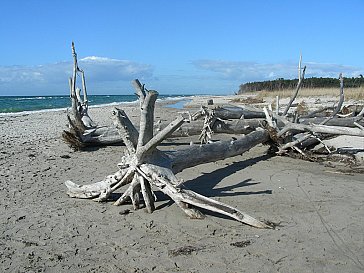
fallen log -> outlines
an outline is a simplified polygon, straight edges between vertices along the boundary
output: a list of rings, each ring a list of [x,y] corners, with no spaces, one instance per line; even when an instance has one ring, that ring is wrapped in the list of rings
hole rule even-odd
[[[360,123],[358,124],[364,125],[364,118],[360,117],[352,117],[340,118],[336,117],[329,120],[325,123],[325,125],[334,126],[338,126],[354,128],[356,127],[355,122]],[[314,118],[300,118],[299,121],[300,124],[321,124],[324,120],[325,122],[326,118],[320,117],[316,117]]]
[[[215,116],[219,118],[224,120],[235,119],[248,119],[265,118],[265,116],[263,112],[259,110],[251,108],[246,106],[240,107],[228,105],[226,106],[218,107],[213,109]]]
[[[270,228],[270,226],[232,207],[184,188],[182,183],[174,174],[184,169],[200,164],[238,155],[251,148],[269,139],[268,133],[263,129],[251,133],[237,140],[216,142],[208,145],[200,146],[196,145],[176,151],[162,152],[156,148],[165,138],[180,127],[185,120],[183,117],[178,117],[162,130],[155,135],[153,133],[153,127],[154,105],[157,94],[154,90],[149,92],[135,80],[133,84],[139,96],[141,113],[139,133],[124,112],[117,109],[114,111],[115,125],[126,147],[125,153],[118,165],[119,169],[115,174],[107,176],[104,180],[93,184],[81,186],[69,181],[65,182],[68,189],[68,195],[72,197],[85,198],[93,198],[97,201],[106,201],[112,192],[125,185],[130,184],[118,200],[113,204],[118,205],[125,203],[129,198],[132,202],[134,209],[138,209],[140,204],[139,192],[143,196],[144,204],[149,212],[153,212],[154,208],[155,196],[152,191],[152,185],[167,195],[191,218],[202,218],[203,214],[196,209],[202,208],[229,216],[243,223],[260,228]]]
[[[269,140],[269,134],[265,129],[258,128],[257,130],[233,140],[219,141],[202,145],[191,145],[187,148],[164,152],[170,162],[170,165],[174,173],[178,173],[184,169],[192,167],[197,165],[224,159],[242,154],[258,144],[266,142]]]
[[[315,124],[308,125],[304,124],[300,124],[287,122],[285,126],[278,133],[278,137],[282,136],[289,131],[294,131],[292,130],[301,131],[307,131],[315,133],[320,133],[338,135],[364,136],[364,130],[359,128],[350,128],[346,127],[334,126]]]
[[[255,130],[260,127],[264,127],[266,123],[264,119],[234,119],[232,120],[216,120],[211,128],[214,133],[218,134],[222,133],[229,134],[247,134]],[[200,120],[188,122],[185,123],[170,136],[173,137],[179,137],[197,135],[201,133],[201,129],[204,125],[204,121]],[[165,128],[165,125],[162,125],[161,128]]]
[[[67,131],[63,131],[63,137],[66,138],[68,143],[73,143],[72,147],[83,148],[98,145],[120,145],[124,143],[116,127],[108,127],[104,126],[91,129],[86,129],[82,132],[75,133],[71,133]],[[212,128],[213,132],[217,134],[223,133],[230,134],[247,134],[255,130],[260,127],[264,127],[265,123],[265,119],[252,119],[248,120],[237,120],[217,121]],[[203,120],[195,120],[197,121],[186,122],[169,136],[168,138],[192,136],[201,134],[201,129],[203,126]],[[163,123],[165,124],[156,124],[153,129],[157,132],[164,129],[169,124]]]

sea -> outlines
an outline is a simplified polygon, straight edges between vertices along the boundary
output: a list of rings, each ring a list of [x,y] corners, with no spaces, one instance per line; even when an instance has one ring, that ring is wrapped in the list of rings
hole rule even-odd
[[[17,113],[21,113],[52,111],[66,109],[71,106],[71,101],[69,96],[65,95],[63,96],[0,96],[0,115],[4,115]],[[111,105],[117,105],[121,103],[125,103],[128,104],[137,102],[137,95],[89,95],[88,97],[89,107],[99,107]],[[189,95],[159,95],[157,100],[167,101],[171,101],[172,104],[175,104],[175,108],[180,108],[182,107],[181,103],[188,101]]]

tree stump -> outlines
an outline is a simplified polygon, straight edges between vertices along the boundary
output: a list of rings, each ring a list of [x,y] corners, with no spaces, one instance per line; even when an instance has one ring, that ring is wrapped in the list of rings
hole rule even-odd
[[[186,168],[200,164],[238,155],[260,143],[267,141],[269,137],[265,130],[259,130],[251,133],[235,141],[228,141],[210,144],[202,146],[197,145],[171,153],[161,151],[156,148],[165,138],[180,127],[185,121],[184,117],[178,117],[154,136],[153,131],[154,107],[158,93],[154,91],[147,91],[144,86],[136,79],[133,83],[140,102],[140,115],[139,133],[124,111],[118,109],[114,111],[115,124],[126,147],[125,153],[118,165],[119,169],[115,174],[107,176],[103,181],[88,185],[81,186],[69,181],[64,182],[68,189],[68,196],[82,198],[93,198],[97,201],[106,201],[112,192],[125,185],[130,184],[122,195],[114,204],[121,205],[130,199],[135,210],[140,207],[140,195],[142,195],[147,210],[151,213],[155,210],[155,196],[151,188],[155,187],[167,195],[191,218],[203,218],[202,213],[196,208],[201,208],[226,215],[243,223],[260,228],[272,228],[267,224],[258,220],[235,208],[199,194],[183,187],[183,183],[174,174]],[[187,160],[186,153],[193,156]]]

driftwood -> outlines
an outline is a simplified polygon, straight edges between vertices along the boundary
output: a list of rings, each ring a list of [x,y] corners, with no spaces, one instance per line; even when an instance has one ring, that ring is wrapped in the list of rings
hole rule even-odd
[[[85,74],[83,70],[79,68],[74,44],[72,41],[72,52],[74,64],[73,67],[73,75],[69,79],[70,92],[71,104],[71,112],[67,114],[67,116],[69,123],[69,131],[63,131],[63,138],[69,143],[75,146],[81,145],[83,140],[82,137],[86,130],[96,128],[96,124],[90,117],[88,113],[88,103],[86,85]],[[78,88],[76,82],[78,74],[81,74],[82,89]],[[81,98],[81,90],[83,94],[83,98]]]
[[[245,106],[241,107],[231,106],[225,106],[221,107],[214,108],[214,112],[215,116],[219,118],[224,120],[235,119],[248,119],[265,118],[264,114],[261,110],[250,107]]]
[[[295,91],[290,99],[290,100],[285,109],[282,115],[285,116],[288,112],[293,103],[297,96],[300,88],[301,88],[303,81],[306,68],[306,65],[303,69],[301,76],[300,75],[299,80]],[[301,61],[300,62],[301,64]],[[300,65],[299,66],[300,68]]]
[[[65,181],[69,196],[79,198],[89,198],[99,202],[109,200],[112,192],[123,188],[123,195],[113,203],[118,206],[130,200],[135,210],[141,206],[141,197],[147,210],[151,213],[155,210],[156,197],[152,190],[157,189],[167,195],[191,218],[203,218],[199,208],[223,214],[246,224],[260,228],[272,228],[267,224],[258,220],[237,209],[187,189],[182,182],[174,175],[183,170],[201,164],[239,155],[259,144],[272,140],[278,148],[277,154],[285,154],[290,148],[305,156],[304,149],[313,143],[321,142],[326,137],[340,134],[360,136],[364,136],[363,121],[364,107],[357,116],[343,117],[340,113],[344,99],[343,81],[341,76],[339,103],[332,111],[329,117],[316,117],[321,111],[308,113],[307,118],[301,117],[297,110],[293,119],[288,112],[294,105],[294,101],[302,85],[306,68],[301,71],[301,60],[299,66],[299,80],[296,89],[283,113],[279,116],[279,108],[274,114],[271,106],[263,110],[250,107],[240,107],[228,106],[212,108],[203,107],[196,113],[187,117],[180,116],[170,123],[162,125],[154,123],[154,108],[158,93],[152,90],[148,90],[137,79],[132,82],[139,100],[140,116],[139,130],[135,127],[123,110],[115,109],[113,113],[114,121],[114,127],[97,127],[86,112],[88,108],[84,72],[78,68],[77,57],[73,45],[74,67],[73,76],[70,80],[70,85],[72,104],[72,116],[68,117],[71,128],[69,132],[64,134],[78,145],[113,144],[122,142],[125,146],[125,151],[118,166],[119,170],[101,181],[86,185],[79,185],[71,181]],[[173,151],[161,151],[156,147],[167,138],[173,136],[193,135],[200,134],[201,143],[208,143],[201,145],[193,145]],[[210,143],[212,133],[221,133],[244,134],[229,140]],[[77,73],[81,73],[84,98],[81,99],[80,90],[75,85]]]
[[[224,133],[227,134],[247,134],[257,129],[257,128],[264,127],[265,123],[265,119],[239,119],[225,120],[217,119],[211,127],[211,130],[216,134]],[[170,136],[173,137],[178,137],[198,135],[201,134],[201,129],[204,125],[204,120],[197,120],[196,121],[186,122]],[[160,128],[164,128],[166,126],[161,124]]]
[[[171,152],[162,152],[156,148],[164,139],[184,123],[185,118],[179,117],[154,136],[153,129],[154,106],[158,93],[154,91],[148,91],[136,80],[133,84],[139,96],[141,117],[140,115],[139,133],[131,122],[125,112],[117,109],[114,112],[115,124],[127,149],[121,161],[118,165],[119,169],[115,174],[106,177],[103,181],[88,185],[81,186],[69,181],[65,183],[68,189],[68,193],[71,197],[86,198],[93,198],[98,201],[104,201],[108,199],[111,193],[123,186],[130,184],[118,200],[113,204],[120,205],[131,199],[134,209],[138,209],[140,204],[139,193],[143,196],[144,204],[149,212],[153,213],[155,198],[151,187],[155,187],[170,197],[190,218],[202,218],[202,214],[196,208],[201,208],[226,215],[246,224],[260,228],[270,228],[270,226],[230,206],[206,197],[185,188],[182,183],[174,174],[180,171],[196,165],[238,155],[260,143],[267,141],[269,136],[266,130],[255,131],[236,140],[228,141],[222,141],[202,146],[197,145]]]
[[[358,127],[354,124],[356,123],[360,123],[358,124],[364,125],[364,118],[362,117],[349,117],[343,118],[335,117],[328,120],[325,124],[325,125],[336,126],[349,127],[353,128]],[[299,121],[300,124],[323,124],[321,123],[327,119],[325,118],[319,117],[315,117],[313,118],[300,118]]]
[[[342,74],[340,74],[340,93],[338,103],[336,107],[328,107],[313,111],[304,116],[298,116],[297,111],[292,123],[286,115],[298,93],[300,85],[300,81],[295,92],[281,116],[265,109],[266,118],[269,125],[272,138],[276,141],[278,148],[277,154],[286,154],[288,149],[292,149],[305,156],[305,154],[302,149],[304,149],[318,143],[322,142],[323,139],[337,135],[359,136],[364,137],[364,121],[361,113],[353,117],[351,113],[341,115],[339,114],[343,107],[344,97],[344,86]],[[332,112],[329,117],[321,117],[320,114],[328,109],[332,109]],[[305,68],[300,78],[303,79]],[[329,148],[325,147],[328,152],[331,152]]]
[[[72,147],[76,149],[81,149],[85,147],[99,145],[107,145],[124,144],[122,139],[116,127],[98,126],[90,117],[88,113],[88,105],[85,75],[84,71],[79,68],[74,44],[72,41],[72,54],[74,63],[73,68],[73,75],[69,78],[71,105],[71,110],[67,115],[69,123],[69,130],[65,130],[62,135],[64,140]],[[213,110],[214,115],[208,121],[206,114],[197,115],[187,123],[184,124],[175,131],[171,133],[168,137],[176,137],[198,135],[202,143],[208,142],[211,138],[212,133],[243,134],[248,134],[264,124],[264,114],[258,111],[247,108],[246,109],[229,106],[225,107],[219,107]],[[151,123],[154,117],[150,117],[149,125],[156,127],[153,131],[158,132],[169,124],[155,124]],[[139,91],[138,95],[140,96],[142,90],[148,91],[137,79],[133,83],[134,88]],[[79,74],[82,81],[82,88],[77,88],[76,81]],[[156,94],[147,99],[156,99]],[[205,119],[205,121],[198,120],[198,116]],[[259,120],[247,120],[247,119],[262,118]],[[81,92],[84,94],[82,99]],[[206,113],[212,113],[207,110]],[[154,92],[150,91],[151,95]]]
[[[116,127],[108,127],[104,126],[90,129],[85,129],[82,133],[74,134],[67,132],[67,141],[69,144],[71,140],[74,145],[72,147],[82,148],[90,146],[105,145],[116,145],[123,144],[123,141]],[[265,125],[265,119],[259,119],[241,120],[237,120],[217,120],[212,127],[212,131],[216,134],[224,133],[227,134],[247,134]],[[201,130],[204,124],[204,120],[197,120],[195,121],[187,121],[183,124],[175,131],[170,134],[168,138],[192,136],[201,134]],[[163,123],[165,124],[154,124],[154,131],[157,132],[164,129],[169,124]]]

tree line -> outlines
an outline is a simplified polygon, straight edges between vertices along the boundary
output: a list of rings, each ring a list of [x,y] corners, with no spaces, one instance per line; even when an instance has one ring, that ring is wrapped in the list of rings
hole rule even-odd
[[[246,92],[262,91],[263,90],[268,91],[272,91],[290,89],[294,89],[297,85],[298,79],[289,79],[279,78],[275,80],[263,81],[251,82],[245,83],[240,85],[238,93],[239,94]],[[340,83],[339,79],[335,78],[323,77],[313,77],[309,78],[304,78],[302,88],[332,88],[339,87]],[[362,74],[358,77],[354,77],[348,78],[344,77],[344,88],[355,88],[359,87],[364,86],[364,79]]]

